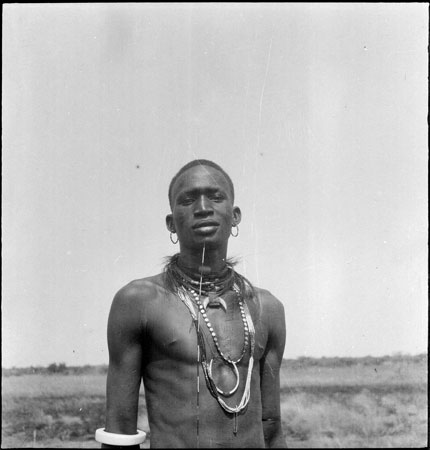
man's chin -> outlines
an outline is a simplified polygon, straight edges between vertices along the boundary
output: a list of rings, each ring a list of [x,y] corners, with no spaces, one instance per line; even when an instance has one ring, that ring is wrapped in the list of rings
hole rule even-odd
[[[210,249],[222,247],[226,242],[222,239],[215,233],[211,234],[210,234],[194,236],[193,242],[191,246],[194,248],[198,248],[199,250],[204,244],[206,248],[206,249]]]

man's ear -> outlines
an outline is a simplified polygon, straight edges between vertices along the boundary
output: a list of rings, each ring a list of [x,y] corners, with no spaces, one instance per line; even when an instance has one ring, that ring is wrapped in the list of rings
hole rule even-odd
[[[168,214],[166,217],[165,222],[166,222],[166,226],[169,232],[175,233],[176,232],[173,220],[173,216],[172,214]]]
[[[241,221],[241,211],[239,207],[235,206],[233,208],[233,221],[232,226],[238,225]]]

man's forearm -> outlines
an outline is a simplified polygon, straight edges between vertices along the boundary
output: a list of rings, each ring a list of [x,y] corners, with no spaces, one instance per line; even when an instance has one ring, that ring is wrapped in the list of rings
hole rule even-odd
[[[266,448],[287,448],[287,447],[283,433],[282,426],[280,418],[270,418],[262,420],[265,445]]]

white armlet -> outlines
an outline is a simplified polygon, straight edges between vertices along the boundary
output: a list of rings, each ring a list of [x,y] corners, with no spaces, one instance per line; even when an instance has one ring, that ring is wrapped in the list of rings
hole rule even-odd
[[[95,436],[95,440],[101,443],[110,445],[119,446],[129,446],[136,445],[140,444],[144,442],[146,438],[146,433],[138,429],[136,434],[133,435],[119,434],[108,432],[106,432],[104,428],[100,428],[96,430]]]

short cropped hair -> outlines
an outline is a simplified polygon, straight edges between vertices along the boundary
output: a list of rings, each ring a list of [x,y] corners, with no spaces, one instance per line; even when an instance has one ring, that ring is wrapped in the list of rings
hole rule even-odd
[[[172,208],[172,195],[173,187],[175,183],[179,176],[187,170],[193,167],[198,166],[206,166],[211,167],[221,172],[227,181],[229,186],[231,190],[232,198],[234,201],[234,186],[232,181],[229,175],[217,164],[209,160],[203,159],[197,159],[188,163],[182,167],[172,179],[170,183],[168,193],[169,203]]]

